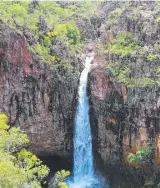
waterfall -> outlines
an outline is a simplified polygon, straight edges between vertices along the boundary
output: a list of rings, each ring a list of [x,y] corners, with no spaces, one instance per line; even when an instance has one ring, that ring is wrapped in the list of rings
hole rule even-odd
[[[93,60],[93,56],[89,57],[87,57],[86,60],[85,68],[82,72],[80,78],[80,82],[79,89],[78,93],[79,97],[76,115],[75,119],[74,138],[74,172],[73,170],[75,180],[85,176],[90,175],[90,176],[94,174],[93,160],[92,151],[92,139],[90,126],[89,113],[89,107],[87,93],[87,81],[88,75],[91,65],[91,61]]]
[[[91,56],[86,58],[85,67],[81,74],[78,95],[79,95],[77,108],[74,125],[74,163],[73,176],[73,180],[69,183],[69,187],[72,188],[100,188],[103,186],[100,186],[98,181],[95,175],[94,164],[93,165],[92,144],[92,138],[90,125],[89,110],[89,106],[87,92],[87,84],[88,74],[90,70],[91,66],[91,63],[95,55],[91,54]]]

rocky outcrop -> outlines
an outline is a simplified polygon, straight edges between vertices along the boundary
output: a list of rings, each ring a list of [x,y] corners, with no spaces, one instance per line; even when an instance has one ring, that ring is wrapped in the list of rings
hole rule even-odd
[[[71,151],[72,149],[72,131],[77,89],[79,73],[78,63],[72,71],[65,70],[60,67],[56,70],[47,65],[38,55],[30,53],[27,48],[25,39],[23,35],[17,33],[13,30],[9,28],[4,24],[0,22],[0,112],[6,113],[10,119],[11,126],[18,126],[29,134],[31,138],[31,149],[35,152],[41,154],[65,156],[72,155]],[[73,58],[73,63],[76,63],[77,59]]]

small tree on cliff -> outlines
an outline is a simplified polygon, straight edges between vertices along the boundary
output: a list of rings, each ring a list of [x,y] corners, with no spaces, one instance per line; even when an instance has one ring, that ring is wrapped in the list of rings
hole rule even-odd
[[[48,167],[44,165],[42,165],[42,163],[33,153],[23,148],[29,144],[29,137],[18,128],[12,127],[11,129],[8,123],[8,119],[6,115],[1,113],[0,114],[0,188],[26,188],[24,187],[31,188],[41,188],[41,182],[42,184],[44,178],[48,175],[49,171]]]

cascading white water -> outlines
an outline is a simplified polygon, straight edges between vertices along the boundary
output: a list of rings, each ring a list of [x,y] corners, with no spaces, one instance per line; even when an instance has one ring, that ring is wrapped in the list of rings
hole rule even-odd
[[[87,57],[86,60],[85,69],[82,71],[80,79],[79,92],[78,91],[79,97],[79,98],[76,115],[75,120],[74,139],[74,179],[75,181],[83,176],[92,175],[94,174],[93,160],[92,151],[92,140],[90,127],[89,112],[89,107],[87,93],[87,88],[86,90],[88,74],[91,66],[91,61],[93,60],[93,56],[90,57]]]
[[[86,58],[85,67],[85,68],[82,72],[80,78],[80,82],[78,94],[79,94],[78,104],[76,113],[74,129],[74,161],[73,178],[72,182],[69,182],[69,187],[72,188],[95,188],[102,187],[97,184],[99,184],[95,175],[94,168],[92,150],[92,140],[90,124],[89,115],[89,106],[87,92],[87,84],[88,74],[90,70],[91,66],[91,63],[94,58],[94,57],[93,53],[91,56]]]

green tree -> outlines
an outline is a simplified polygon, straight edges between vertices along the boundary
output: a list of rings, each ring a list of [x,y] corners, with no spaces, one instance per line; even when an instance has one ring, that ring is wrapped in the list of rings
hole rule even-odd
[[[4,114],[0,113],[0,188],[26,188],[24,187],[33,188],[41,188],[41,182],[42,184],[44,178],[48,175],[49,171],[48,167],[44,165],[42,165],[42,161],[41,161],[31,152],[25,149],[24,149],[29,143],[29,137],[23,132],[18,128],[8,126],[8,121],[9,123],[7,116]]]
[[[148,163],[152,163],[152,161],[154,157],[154,149],[151,147],[146,147],[148,148],[143,148],[139,150],[134,154],[133,153],[129,153],[128,158],[128,162],[131,164],[138,164],[139,166],[144,165],[146,165]]]

